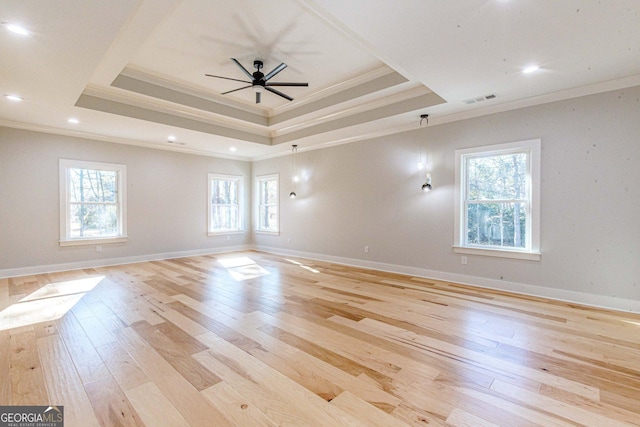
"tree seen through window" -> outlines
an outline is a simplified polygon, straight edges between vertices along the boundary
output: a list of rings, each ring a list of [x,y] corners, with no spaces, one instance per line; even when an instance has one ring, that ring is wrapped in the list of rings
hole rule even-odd
[[[116,171],[68,168],[69,186],[68,190],[69,204],[70,236],[72,238],[115,236],[119,234],[118,219],[118,175]]]
[[[466,213],[467,219],[467,244],[517,248],[525,248],[527,242],[525,241],[527,222],[528,199],[527,188],[527,153],[520,152],[501,155],[470,157],[466,158],[467,184]]]

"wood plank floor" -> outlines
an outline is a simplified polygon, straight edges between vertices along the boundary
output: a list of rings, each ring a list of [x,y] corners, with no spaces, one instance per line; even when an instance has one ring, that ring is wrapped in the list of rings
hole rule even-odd
[[[38,275],[0,280],[0,405],[64,405],[66,426],[498,426],[640,426],[640,316],[597,309],[419,278],[249,251]]]

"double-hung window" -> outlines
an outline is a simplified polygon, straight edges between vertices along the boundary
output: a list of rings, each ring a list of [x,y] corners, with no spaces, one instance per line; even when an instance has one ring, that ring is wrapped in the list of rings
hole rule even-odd
[[[277,173],[272,175],[258,176],[256,179],[256,199],[257,203],[256,226],[256,231],[258,232],[278,234],[279,230],[279,177]]]
[[[122,165],[61,159],[59,163],[60,177],[60,245],[64,246],[69,245],[121,242],[126,241],[126,198],[125,194],[126,186],[126,166]]]
[[[540,139],[460,150],[456,150],[456,219],[454,252],[461,253],[533,260],[540,260],[539,236],[540,220],[539,197],[540,165]]]
[[[224,233],[240,232],[243,228],[241,203],[242,197],[242,177],[236,176],[213,174],[208,174],[208,193],[209,197],[208,210],[208,231],[209,235]]]

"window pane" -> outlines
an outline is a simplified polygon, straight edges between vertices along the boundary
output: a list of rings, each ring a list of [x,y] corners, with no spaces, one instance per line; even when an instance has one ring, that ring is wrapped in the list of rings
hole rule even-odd
[[[118,235],[117,214],[117,205],[108,204],[72,203],[70,206],[70,238],[95,237],[109,237]]]
[[[278,177],[257,178],[258,217],[256,229],[260,231],[274,232],[278,232],[279,227],[278,212]]]
[[[277,231],[277,226],[278,216],[277,218],[278,213],[277,206],[270,205],[270,206],[261,206],[260,218],[261,222],[259,229],[267,231]]]
[[[237,204],[237,198],[238,190],[237,181],[233,180],[212,180],[212,203],[217,204]]]
[[[71,168],[69,171],[69,198],[70,202],[92,202],[117,203],[117,171],[106,171],[86,169]]]
[[[232,231],[240,230],[240,216],[239,199],[240,180],[236,178],[231,178],[227,179],[221,178],[211,178],[210,184],[211,190],[209,232]]]
[[[95,240],[121,238],[123,242],[126,236],[126,166],[122,165],[76,160],[60,159],[60,215],[61,219],[60,236],[60,246],[90,244]]]
[[[525,237],[526,233],[526,209],[524,203],[473,203],[468,205],[467,210],[467,243],[471,245],[484,245],[497,247],[524,248],[526,247]]]
[[[213,205],[211,212],[211,225],[213,230],[235,230],[239,228],[238,220],[239,216],[238,213],[239,211],[238,206],[228,205]]]
[[[527,157],[527,153],[516,153],[512,154],[481,157],[472,157],[467,160],[468,200],[481,200],[518,199],[527,198],[526,191]]]
[[[538,138],[525,141],[521,141],[462,149],[456,150],[456,182],[457,196],[455,202],[456,226],[454,230],[454,252],[520,259],[533,260],[540,260],[540,176],[541,142]]]
[[[262,195],[262,204],[272,204],[277,202],[276,197],[277,199],[277,181],[273,180],[266,181],[262,181],[261,191]]]

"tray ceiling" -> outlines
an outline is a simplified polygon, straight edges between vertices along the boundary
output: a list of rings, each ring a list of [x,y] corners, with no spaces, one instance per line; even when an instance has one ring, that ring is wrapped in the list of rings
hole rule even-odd
[[[0,105],[0,124],[164,149],[251,160],[287,153],[294,142],[304,150],[418,128],[420,114],[429,114],[434,124],[576,96],[640,84],[640,5],[634,0],[611,2],[576,1],[478,0],[455,2],[335,0],[240,0],[232,2],[221,0],[112,0],[108,2],[12,0],[3,2],[0,21],[21,23],[33,32],[25,38],[4,31],[0,33],[4,62],[0,87],[4,94],[16,93],[25,99],[19,106],[4,100]],[[267,92],[259,105],[251,88],[221,95],[244,84],[204,76],[208,73],[246,80],[246,76],[229,59],[234,57],[253,73],[253,60],[263,60],[265,74],[283,61],[288,66],[271,81],[309,82],[309,87],[278,88],[295,99],[291,102]],[[535,62],[541,71],[524,76],[521,69]],[[71,116],[80,120],[76,125],[66,122]]]

